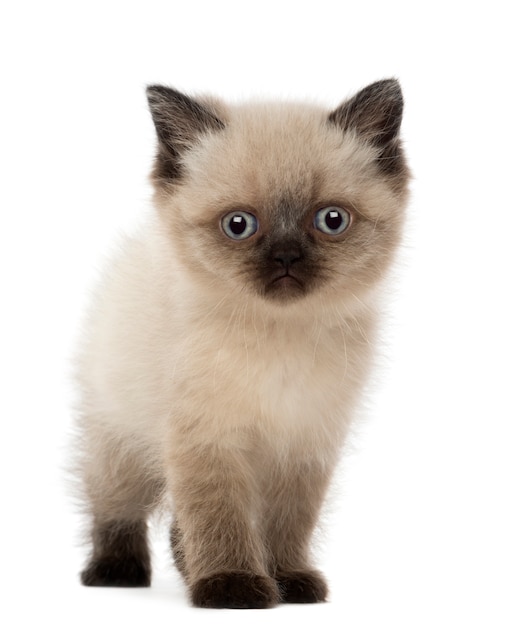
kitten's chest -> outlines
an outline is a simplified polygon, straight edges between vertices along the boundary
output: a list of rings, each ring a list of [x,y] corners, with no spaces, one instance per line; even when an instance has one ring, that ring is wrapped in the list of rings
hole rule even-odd
[[[283,427],[301,429],[302,425],[311,428],[319,420],[339,414],[344,407],[345,395],[350,387],[351,354],[349,354],[350,338],[318,328],[274,328],[258,332],[252,328],[234,329],[228,336],[214,337],[204,341],[194,355],[190,353],[187,360],[189,372],[184,372],[188,379],[182,384],[188,396],[209,409],[209,419],[217,421],[225,427],[253,425],[260,421],[279,430]]]
[[[263,413],[278,421],[293,421],[297,423],[304,421],[312,421],[317,414],[324,413],[331,409],[327,391],[331,387],[336,388],[342,384],[343,370],[337,372],[326,367],[326,363],[321,355],[302,350],[294,350],[288,353],[276,354],[268,360],[264,360],[255,370],[255,382],[256,398]]]

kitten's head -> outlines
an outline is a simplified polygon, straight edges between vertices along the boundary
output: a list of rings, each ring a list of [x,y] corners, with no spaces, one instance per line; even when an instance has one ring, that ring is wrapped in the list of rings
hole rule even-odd
[[[403,104],[399,83],[394,80],[383,80],[369,86],[331,112],[315,106],[281,103],[261,103],[229,107],[212,99],[193,99],[165,86],[149,86],[147,94],[158,137],[158,150],[153,173],[157,207],[182,262],[193,280],[199,280],[203,287],[249,295],[268,303],[292,306],[313,297],[328,299],[347,298],[349,293],[359,297],[374,286],[387,268],[399,240],[409,177],[399,138]]]

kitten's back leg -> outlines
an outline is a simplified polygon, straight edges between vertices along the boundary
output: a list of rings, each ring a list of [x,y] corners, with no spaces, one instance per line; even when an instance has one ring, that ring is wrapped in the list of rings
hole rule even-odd
[[[91,452],[83,470],[86,491],[93,520],[91,532],[92,553],[88,563],[81,575],[81,582],[87,586],[111,586],[130,587],[149,586],[151,581],[151,564],[147,538],[147,516],[155,508],[161,497],[163,485],[157,478],[153,477],[134,451],[130,452],[122,445],[105,444],[110,439],[106,438],[103,443]]]
[[[93,544],[93,554],[87,566],[81,573],[81,582],[87,586],[142,587],[151,585],[151,569],[150,556],[147,541],[147,529],[146,520],[129,521],[125,520],[102,522],[95,520],[92,534]]]

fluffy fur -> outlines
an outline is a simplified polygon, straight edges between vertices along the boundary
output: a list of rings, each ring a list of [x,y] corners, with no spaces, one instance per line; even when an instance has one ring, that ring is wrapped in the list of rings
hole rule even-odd
[[[188,585],[192,602],[199,607],[269,607],[279,602],[323,602],[328,590],[321,574],[312,568],[309,544],[328,485],[370,365],[378,313],[378,291],[399,243],[407,194],[408,173],[398,136],[402,112],[402,95],[397,81],[385,80],[368,87],[332,112],[306,104],[266,103],[229,106],[212,99],[194,99],[162,86],[148,87],[148,98],[158,137],[158,149],[153,174],[156,214],[142,234],[126,241],[97,295],[79,360],[81,455],[80,474],[92,523],[92,556],[81,578],[86,585],[150,585],[150,563],[146,535],[147,516],[163,501],[170,502],[174,519],[171,540],[175,560]],[[259,228],[252,237],[235,242],[219,226],[224,215],[241,210],[257,216]],[[341,207],[352,219],[342,234],[328,235],[315,227],[315,213],[326,206]]]

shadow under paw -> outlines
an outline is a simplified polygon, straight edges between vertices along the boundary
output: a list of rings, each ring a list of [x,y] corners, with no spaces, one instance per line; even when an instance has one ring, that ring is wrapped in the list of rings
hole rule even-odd
[[[148,587],[151,583],[151,575],[150,568],[136,559],[132,558],[128,558],[123,560],[108,558],[92,560],[86,568],[81,574],[81,581],[84,586],[132,587]]]
[[[281,594],[281,601],[285,603],[310,603],[325,602],[328,592],[327,584],[321,574],[312,570],[308,571],[298,571],[286,572],[278,574],[276,578]]]
[[[203,608],[261,609],[275,606],[279,601],[279,595],[275,581],[270,578],[248,572],[234,572],[223,572],[198,580],[191,588],[191,598],[194,605]]]

